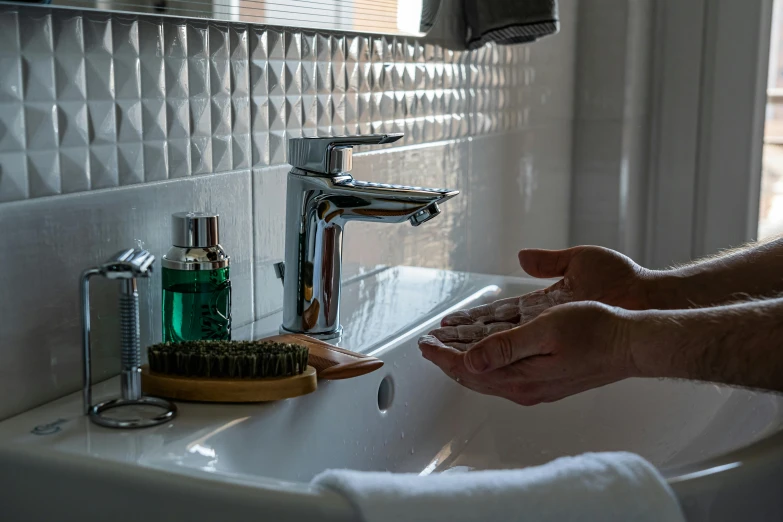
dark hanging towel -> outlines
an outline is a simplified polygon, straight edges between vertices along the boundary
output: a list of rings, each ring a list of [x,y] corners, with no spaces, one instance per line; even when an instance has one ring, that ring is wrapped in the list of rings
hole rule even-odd
[[[557,33],[559,29],[558,6],[556,0],[463,0],[467,30],[467,49],[476,49],[490,42],[502,45],[529,43],[548,35]]]

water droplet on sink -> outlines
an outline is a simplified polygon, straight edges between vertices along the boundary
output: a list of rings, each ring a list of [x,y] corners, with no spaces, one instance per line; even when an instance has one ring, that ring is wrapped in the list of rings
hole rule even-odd
[[[414,448],[411,448],[410,451],[411,454],[414,454],[415,453]]]
[[[405,437],[404,431],[403,433],[402,431],[400,435],[401,439],[404,439]]]
[[[396,369],[398,367],[398,363],[396,361],[395,363],[394,361],[393,365]]]
[[[405,405],[405,407],[408,407],[408,403],[406,400]]]

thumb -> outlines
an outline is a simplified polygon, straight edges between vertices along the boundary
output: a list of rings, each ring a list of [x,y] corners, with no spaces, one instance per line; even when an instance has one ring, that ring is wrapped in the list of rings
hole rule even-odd
[[[562,250],[524,249],[519,252],[518,256],[520,264],[524,271],[533,277],[542,278],[560,277],[565,274],[571,261],[582,249],[582,247],[575,247]]]
[[[531,323],[519,327],[492,335],[482,340],[465,353],[465,365],[470,372],[478,374],[485,373],[507,366],[522,359],[543,353],[539,347],[538,337],[533,329],[535,323]]]

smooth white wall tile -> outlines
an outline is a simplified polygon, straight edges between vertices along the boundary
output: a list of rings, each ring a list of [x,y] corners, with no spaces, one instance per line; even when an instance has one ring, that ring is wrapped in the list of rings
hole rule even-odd
[[[619,250],[635,258],[642,257],[645,243],[645,231],[647,177],[646,165],[649,129],[650,92],[649,83],[651,60],[654,2],[650,0],[593,0],[579,3],[576,96],[574,131],[572,198],[570,243],[575,244],[596,244]]]
[[[477,271],[505,274],[520,272],[516,254],[520,248],[562,248],[567,245],[569,232],[569,211],[571,175],[570,162],[571,130],[569,123],[560,123],[496,137],[483,137],[472,140],[472,168],[489,169],[484,176],[496,182],[480,183],[480,195],[470,200],[470,221],[477,232],[471,236],[470,253]]]
[[[283,261],[284,255],[286,193],[286,177],[290,167],[280,166],[253,170],[253,195],[254,273],[255,317],[259,318],[281,308],[283,292],[282,281],[277,278],[274,269],[274,264]]]

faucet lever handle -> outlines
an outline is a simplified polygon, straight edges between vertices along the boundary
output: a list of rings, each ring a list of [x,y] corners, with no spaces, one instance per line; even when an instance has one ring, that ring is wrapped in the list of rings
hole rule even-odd
[[[360,145],[380,145],[394,142],[403,137],[402,133],[325,137],[313,137],[293,138],[288,140],[288,155],[289,163],[294,167],[311,172],[324,175],[335,175],[350,171],[352,167],[352,147]]]

